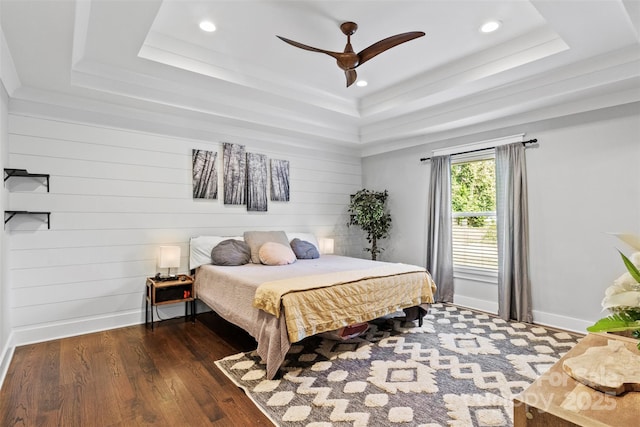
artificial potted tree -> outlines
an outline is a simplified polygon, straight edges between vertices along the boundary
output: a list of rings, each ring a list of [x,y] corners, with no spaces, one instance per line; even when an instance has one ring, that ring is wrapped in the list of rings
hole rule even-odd
[[[363,249],[371,254],[371,259],[376,260],[378,255],[383,249],[378,246],[378,240],[384,238],[388,237],[388,233],[391,226],[391,216],[386,207],[386,201],[388,197],[387,190],[380,192],[363,189],[352,195],[348,210],[350,214],[350,221],[349,225],[355,225],[360,227],[363,231],[367,233],[367,240],[371,246]]]

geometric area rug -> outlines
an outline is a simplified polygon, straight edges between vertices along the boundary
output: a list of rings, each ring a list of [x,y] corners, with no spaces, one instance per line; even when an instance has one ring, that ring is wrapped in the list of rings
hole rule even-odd
[[[447,426],[513,426],[513,397],[522,391],[577,343],[581,336],[547,329],[536,325],[505,321],[497,317],[448,304],[432,304],[422,326],[391,317],[373,320],[365,334],[345,342],[314,336],[293,345],[276,379],[267,380],[265,366],[254,352],[242,353],[219,360],[215,364],[278,426],[336,427],[341,426],[419,426],[424,427]]]

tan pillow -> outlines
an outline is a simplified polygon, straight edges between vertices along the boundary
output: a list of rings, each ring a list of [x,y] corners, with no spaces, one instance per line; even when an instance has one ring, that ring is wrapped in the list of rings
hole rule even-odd
[[[244,241],[249,245],[251,252],[251,261],[257,264],[261,263],[259,256],[259,251],[263,244],[270,242],[279,243],[286,246],[289,246],[289,241],[285,232],[283,231],[248,231],[244,233]]]
[[[259,250],[259,256],[260,262],[266,265],[286,265],[294,263],[296,260],[296,255],[288,245],[286,246],[279,243],[272,242],[264,243]]]

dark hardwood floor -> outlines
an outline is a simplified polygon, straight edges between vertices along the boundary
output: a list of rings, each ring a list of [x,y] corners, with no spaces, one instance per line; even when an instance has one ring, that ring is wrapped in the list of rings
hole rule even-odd
[[[217,369],[213,362],[226,356],[255,348],[255,341],[243,331],[211,313],[199,314],[196,324],[179,319],[168,320],[155,325],[155,331],[141,325],[17,347],[0,393],[0,426],[130,426],[143,425],[166,426],[268,426],[273,425],[255,406],[245,394]]]

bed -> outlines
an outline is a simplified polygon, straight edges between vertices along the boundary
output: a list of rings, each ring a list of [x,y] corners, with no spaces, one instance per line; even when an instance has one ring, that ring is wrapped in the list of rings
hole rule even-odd
[[[243,265],[215,265],[205,262],[208,248],[219,239],[243,240],[240,236],[233,238],[213,238],[203,246],[191,239],[190,267],[195,267],[195,289],[196,297],[225,319],[247,331],[258,342],[257,353],[266,364],[268,378],[272,379],[276,374],[292,344],[314,334],[330,331],[356,323],[368,321],[406,308],[433,302],[435,286],[428,272],[422,267],[398,263],[387,263],[335,255],[324,255],[311,259],[296,259],[294,263],[283,265],[266,265],[251,262]],[[294,235],[303,237],[317,245],[315,238],[311,235],[289,233],[287,241],[292,240]],[[195,252],[200,252],[200,261],[194,261]]]

